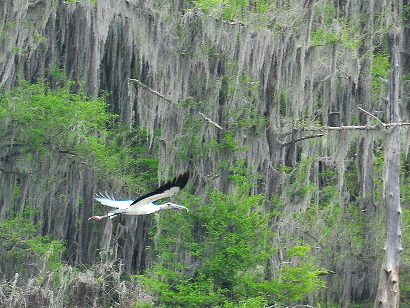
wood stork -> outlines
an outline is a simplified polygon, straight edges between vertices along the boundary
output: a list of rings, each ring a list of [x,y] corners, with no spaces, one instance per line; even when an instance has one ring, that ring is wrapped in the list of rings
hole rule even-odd
[[[185,187],[189,178],[189,173],[187,172],[176,177],[171,181],[169,181],[155,190],[135,200],[115,200],[106,193],[105,196],[101,194],[94,199],[103,204],[114,208],[116,209],[103,216],[92,216],[87,220],[100,220],[108,217],[112,219],[120,214],[131,215],[144,215],[149,214],[166,209],[183,209],[188,210],[186,207],[169,202],[162,204],[156,204],[154,201],[165,198],[169,198]]]

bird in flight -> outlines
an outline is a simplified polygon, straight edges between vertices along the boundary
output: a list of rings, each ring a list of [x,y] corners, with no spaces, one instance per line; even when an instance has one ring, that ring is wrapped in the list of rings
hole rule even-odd
[[[169,198],[186,186],[189,178],[189,172],[186,172],[176,177],[171,181],[167,182],[155,190],[135,200],[116,200],[106,194],[104,195],[100,194],[94,199],[102,204],[108,206],[115,208],[115,209],[102,216],[92,216],[87,220],[101,220],[104,218],[113,218],[121,214],[130,215],[144,215],[149,214],[166,209],[183,209],[188,210],[186,207],[169,202],[162,204],[156,204],[155,201],[165,198]]]

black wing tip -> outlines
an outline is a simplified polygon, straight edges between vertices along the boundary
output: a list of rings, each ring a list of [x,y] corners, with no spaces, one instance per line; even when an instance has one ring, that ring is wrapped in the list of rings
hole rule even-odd
[[[186,172],[184,173],[174,177],[172,180],[164,184],[164,186],[175,187],[179,187],[182,189],[187,184],[189,177],[189,172]]]
[[[180,190],[184,188],[186,185],[188,181],[190,176],[190,172],[188,171],[184,173],[174,177],[172,180],[167,182],[154,191],[139,198],[134,201],[130,204],[132,205],[147,197],[152,196],[152,195],[161,193],[173,187],[179,187]]]
[[[166,182],[163,186],[162,185],[159,189],[163,188],[163,190],[170,189],[168,188],[174,187],[178,187],[181,189],[183,189],[186,185],[189,179],[190,173],[189,171],[174,177],[172,181],[170,181]]]
[[[190,172],[188,171],[184,173],[179,175],[179,176],[174,178],[173,182],[174,186],[178,186],[181,189],[183,189],[186,185],[188,181],[190,176]]]

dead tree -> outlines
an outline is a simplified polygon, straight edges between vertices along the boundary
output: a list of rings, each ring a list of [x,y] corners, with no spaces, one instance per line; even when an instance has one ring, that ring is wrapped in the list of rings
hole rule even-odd
[[[385,160],[384,189],[385,223],[385,228],[386,242],[384,248],[384,256],[379,278],[379,283],[376,297],[374,307],[385,307],[394,308],[399,307],[399,272],[400,254],[402,250],[401,243],[401,224],[400,187],[399,179],[400,159],[400,127],[391,127],[385,132],[384,145]],[[400,122],[399,109],[399,88],[400,34],[396,33],[393,38],[392,61],[390,77],[388,83],[388,98],[390,118],[390,122]]]
[[[377,292],[374,304],[375,308],[399,308],[399,274],[400,254],[403,249],[401,246],[401,226],[402,214],[400,202],[400,134],[401,129],[410,127],[410,122],[401,122],[399,113],[400,65],[401,35],[397,33],[392,37],[391,70],[387,86],[388,90],[387,108],[386,117],[388,122],[384,123],[378,118],[364,109],[359,107],[361,111],[377,120],[378,124],[374,125],[343,126],[335,127],[322,126],[320,127],[302,127],[294,129],[292,132],[319,131],[345,131],[362,130],[360,131],[381,130],[384,134],[384,208],[385,230],[386,241],[384,248],[384,256],[379,276],[379,280]]]

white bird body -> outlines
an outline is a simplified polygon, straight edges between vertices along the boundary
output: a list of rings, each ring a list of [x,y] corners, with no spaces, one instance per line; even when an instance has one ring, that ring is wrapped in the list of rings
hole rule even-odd
[[[161,209],[159,205],[152,202],[141,205],[140,205],[137,207],[131,206],[129,211],[128,211],[123,214],[130,215],[145,215],[153,213],[158,211]]]
[[[100,220],[108,217],[112,219],[113,218],[120,214],[131,215],[146,215],[165,209],[182,209],[189,210],[185,207],[169,202],[162,204],[156,204],[154,201],[170,197],[176,193],[184,187],[185,187],[189,177],[189,173],[187,172],[174,178],[172,182],[168,182],[158,188],[158,189],[135,200],[116,200],[112,197],[110,197],[106,192],[105,196],[101,194],[94,199],[102,204],[116,209],[103,216],[93,216],[88,219],[90,220]]]

